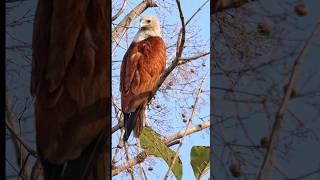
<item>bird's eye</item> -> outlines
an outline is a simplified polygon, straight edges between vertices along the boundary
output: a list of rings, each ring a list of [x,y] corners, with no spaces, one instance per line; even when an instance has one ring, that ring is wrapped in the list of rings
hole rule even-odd
[[[147,23],[150,23],[151,21],[152,20],[147,20]]]

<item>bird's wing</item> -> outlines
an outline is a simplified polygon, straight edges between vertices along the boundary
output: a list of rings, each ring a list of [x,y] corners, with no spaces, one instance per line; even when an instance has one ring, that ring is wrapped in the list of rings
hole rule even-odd
[[[31,90],[31,94],[36,95],[40,82],[46,84],[41,87],[46,87],[46,91],[52,96],[56,96],[51,98],[53,102],[47,104],[54,105],[62,93],[54,93],[58,90],[61,91],[61,85],[65,77],[66,72],[75,53],[75,50],[80,33],[84,23],[89,0],[80,1],[74,0],[67,1],[59,0],[55,1],[39,1],[38,7],[39,11],[36,15],[34,28],[33,49],[33,60]]]
[[[164,68],[166,60],[166,51],[165,46],[163,40],[159,37],[153,37],[137,43],[135,43],[133,47],[129,49],[124,57],[121,69],[121,83],[122,103],[122,107],[125,112],[131,112],[135,110],[141,103],[147,103],[148,95],[153,89],[159,79],[162,72]]]
[[[120,76],[120,83],[121,89],[120,87],[121,92],[126,93],[132,89],[132,86],[139,86],[140,78],[138,68],[139,64],[140,66],[139,62],[143,61],[143,55],[139,52],[136,44],[132,44],[127,51],[123,59],[123,61],[121,65]]]
[[[109,83],[111,82],[110,73],[111,65],[110,61],[111,47],[110,43],[111,27],[106,8],[107,0],[70,0],[66,1],[62,0],[39,0],[37,10],[35,17],[33,37],[33,52],[31,93],[36,97],[35,104],[35,115],[38,149],[44,159],[47,159],[50,163],[61,164],[67,160],[74,159],[80,156],[81,152],[111,123],[104,114],[107,108],[105,108],[107,101],[103,98],[111,98],[111,89]]]

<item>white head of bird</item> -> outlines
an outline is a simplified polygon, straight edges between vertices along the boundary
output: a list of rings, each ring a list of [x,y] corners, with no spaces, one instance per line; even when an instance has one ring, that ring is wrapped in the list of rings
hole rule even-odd
[[[136,35],[134,39],[134,42],[138,42],[143,40],[149,37],[153,37],[156,36],[161,37],[160,24],[160,23],[157,17],[150,15],[145,16],[141,17],[139,26],[139,30]]]

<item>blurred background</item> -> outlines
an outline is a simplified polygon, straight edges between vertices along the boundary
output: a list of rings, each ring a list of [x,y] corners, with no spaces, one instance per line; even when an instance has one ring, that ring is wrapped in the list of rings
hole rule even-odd
[[[315,0],[306,0],[258,1],[237,1],[237,3],[229,3],[232,1],[221,1],[211,4],[211,88],[211,145],[213,149],[211,156],[212,160],[211,179],[256,179],[263,176],[267,179],[300,179],[309,180],[320,179],[320,146],[319,142],[320,114],[320,64],[319,57],[320,35],[319,31],[320,14],[319,10],[320,2]],[[273,164],[265,163],[266,154],[268,154]],[[269,172],[262,168],[263,163],[269,167]],[[289,95],[288,86],[289,82],[293,83]],[[274,126],[274,122],[280,122],[278,126]],[[289,78],[296,73],[294,80]],[[286,94],[291,98],[284,99]],[[271,133],[275,136],[270,138]]]

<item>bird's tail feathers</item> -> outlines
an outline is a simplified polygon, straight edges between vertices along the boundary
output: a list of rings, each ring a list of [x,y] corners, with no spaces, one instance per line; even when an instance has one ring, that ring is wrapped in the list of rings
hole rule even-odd
[[[133,129],[135,137],[139,137],[142,131],[143,126],[144,110],[145,108],[143,104],[142,104],[138,106],[138,107],[134,112],[128,113],[124,113],[124,126],[125,128],[124,141],[127,141],[132,131]]]
[[[134,135],[135,137],[139,137],[141,135],[144,125],[145,110],[144,106],[143,108],[141,108],[137,114],[136,123],[136,125],[134,129]]]

